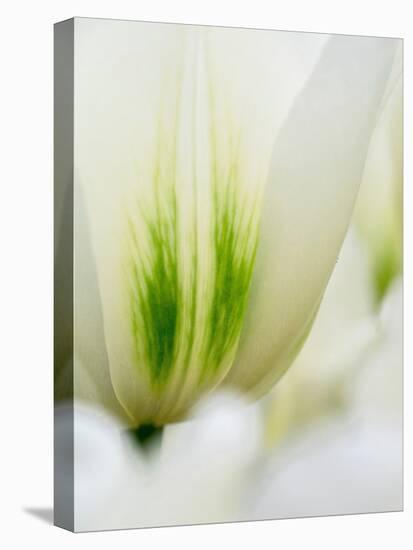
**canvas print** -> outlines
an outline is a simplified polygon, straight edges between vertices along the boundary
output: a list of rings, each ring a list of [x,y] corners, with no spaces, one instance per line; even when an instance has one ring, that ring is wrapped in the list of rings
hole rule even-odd
[[[55,523],[64,528],[83,531],[392,511],[402,510],[402,39],[78,18],[55,25]]]

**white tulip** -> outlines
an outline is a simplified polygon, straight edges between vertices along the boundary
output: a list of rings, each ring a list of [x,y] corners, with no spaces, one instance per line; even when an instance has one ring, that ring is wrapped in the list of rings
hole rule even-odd
[[[75,325],[75,386],[79,359],[108,404],[115,398],[132,428],[144,423],[160,425],[183,418],[200,397],[224,382],[254,396],[267,392],[291,364],[309,332],[347,230],[368,147],[390,71],[397,41],[389,39],[280,33],[265,31],[78,20],[75,26],[75,202],[85,204],[88,230],[78,231],[83,213],[77,208],[75,218],[75,283],[76,311],[95,299],[83,322]],[[81,259],[89,231],[97,282],[82,270]],[[99,298],[90,296],[97,284]]]

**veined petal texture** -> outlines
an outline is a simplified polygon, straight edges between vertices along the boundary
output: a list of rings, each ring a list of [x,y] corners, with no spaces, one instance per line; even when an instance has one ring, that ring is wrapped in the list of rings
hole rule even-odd
[[[159,424],[180,419],[202,394],[217,386],[224,378],[246,389],[273,382],[288,366],[316,311],[347,227],[376,111],[382,95],[393,52],[393,41],[300,34],[153,24],[125,22],[120,26],[104,20],[87,24],[87,33],[77,20],[75,131],[76,192],[84,194],[99,292],[107,357],[112,387],[132,425],[148,422]],[[99,371],[99,363],[87,369]]]

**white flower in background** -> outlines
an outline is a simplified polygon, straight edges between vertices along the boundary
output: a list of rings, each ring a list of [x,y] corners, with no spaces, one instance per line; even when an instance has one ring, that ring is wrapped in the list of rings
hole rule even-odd
[[[259,409],[233,394],[217,394],[210,400],[200,405],[194,420],[165,427],[161,451],[155,449],[149,457],[127,437],[120,424],[103,411],[78,404],[75,409],[74,435],[75,439],[74,454],[75,531],[98,530],[225,521],[237,520],[249,479],[248,472],[260,449],[262,423]],[[72,441],[72,412],[66,407],[59,407],[56,419],[56,429],[59,434],[58,444],[62,445],[61,460],[66,462],[66,473],[69,481],[66,494],[73,494],[72,455],[65,452],[64,441]]]
[[[348,406],[349,396],[355,377],[359,374],[360,366],[376,347],[380,332],[380,328],[375,310],[374,291],[371,284],[367,253],[366,248],[352,226],[347,235],[315,321],[308,339],[288,372],[268,396],[265,402],[267,421],[267,440],[270,445],[279,444],[284,436],[289,437],[329,416],[343,414]]]
[[[383,301],[379,313],[379,341],[363,363],[358,376],[354,393],[355,405],[359,411],[363,411],[363,416],[380,425],[387,423],[402,426],[403,402],[403,290],[402,279],[399,277],[394,280]]]
[[[403,481],[402,476],[402,425],[377,427],[359,425],[344,425],[339,422],[334,422],[329,425],[315,427],[303,436],[278,449],[266,463],[262,464],[260,472],[251,484],[251,493],[246,501],[242,518],[247,520],[287,518],[396,511],[402,510]]]
[[[373,134],[367,157],[366,164],[355,211],[356,226],[368,245],[370,263],[377,301],[382,299],[394,279],[401,273],[403,248],[402,236],[403,224],[403,207],[402,203],[403,187],[403,108],[402,45],[400,45],[395,58],[378,124]]]
[[[308,335],[348,226],[369,143],[388,78],[397,40],[296,34],[144,24],[138,34],[135,23],[113,25],[108,21],[88,22],[87,33],[78,19],[75,28],[79,53],[75,66],[77,89],[75,101],[75,204],[75,394],[121,413],[132,428],[148,422],[160,425],[182,418],[200,397],[223,382],[253,396],[267,392],[288,368]],[[86,255],[95,260],[94,266],[88,270],[82,262]]]
[[[290,430],[294,425],[290,420],[288,437],[278,440],[278,444],[267,457],[263,458],[250,485],[251,489],[249,497],[245,499],[243,519],[281,518],[354,513],[393,511],[401,510],[403,505],[403,434],[402,411],[403,396],[402,383],[403,364],[402,359],[402,286],[400,280],[396,280],[383,302],[377,318],[377,336],[365,355],[352,366],[346,385],[346,401],[340,415],[332,413],[325,407],[324,416],[313,417],[304,430]],[[298,384],[292,396],[299,410],[306,391],[314,391],[314,384],[309,383],[307,387]],[[350,349],[353,343],[349,337],[347,344]],[[307,414],[314,412],[307,405]],[[287,376],[293,375],[294,369]]]

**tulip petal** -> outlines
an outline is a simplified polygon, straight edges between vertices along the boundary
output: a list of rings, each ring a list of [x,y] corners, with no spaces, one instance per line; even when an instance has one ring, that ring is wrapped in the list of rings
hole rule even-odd
[[[105,408],[122,420],[130,422],[115,395],[111,381],[103,327],[102,312],[96,270],[92,248],[82,189],[80,186],[75,186],[75,218],[74,249],[75,253],[74,270],[74,366],[71,360],[66,369],[73,369],[73,377],[74,397],[79,400],[94,403]]]
[[[317,57],[324,39],[300,35],[296,64],[306,67],[285,73],[291,60],[284,52],[294,52],[289,35],[280,33],[147,25],[128,23],[117,26],[110,22],[85,23],[82,19],[77,26],[78,49],[75,154],[78,184],[84,189],[96,262],[110,372],[114,390],[125,411],[136,423],[149,421],[159,423],[179,418],[203,393],[218,384],[232,365],[242,327],[256,251],[261,189],[267,172],[273,137],[287,109]],[[268,96],[278,93],[279,102],[268,101]],[[251,85],[256,79],[262,83],[261,89]],[[238,61],[243,50],[243,72]],[[256,102],[257,92],[263,101]],[[279,75],[285,74],[282,85]]]
[[[247,315],[237,359],[228,377],[229,383],[247,390],[253,388],[256,393],[266,392],[287,369],[300,347],[316,313],[347,229],[360,181],[370,139],[395,52],[396,40],[357,37],[333,36],[329,41],[309,81],[297,99],[275,144],[268,183],[265,191],[260,243]]]
[[[75,108],[75,185],[83,190],[90,227],[93,256],[96,262],[98,286],[102,304],[103,328],[113,389],[127,416],[136,420],[135,408],[144,419],[149,415],[155,401],[147,378],[137,372],[126,303],[127,298],[124,253],[127,244],[128,210],[135,206],[139,207],[136,190],[143,192],[151,180],[145,157],[154,153],[151,145],[155,140],[156,116],[159,111],[161,91],[170,76],[163,77],[161,70],[165,64],[161,59],[158,65],[147,63],[153,51],[168,52],[172,59],[180,59],[180,40],[174,27],[142,24],[142,34],[136,32],[136,23],[124,22],[120,25],[110,21],[93,21],[79,19],[75,26],[76,39],[75,68],[77,82]],[[174,97],[169,96],[165,99],[170,107]],[[85,308],[79,295],[78,309]],[[93,361],[97,365],[96,357],[90,357],[86,362]],[[97,376],[97,369],[91,377]]]

